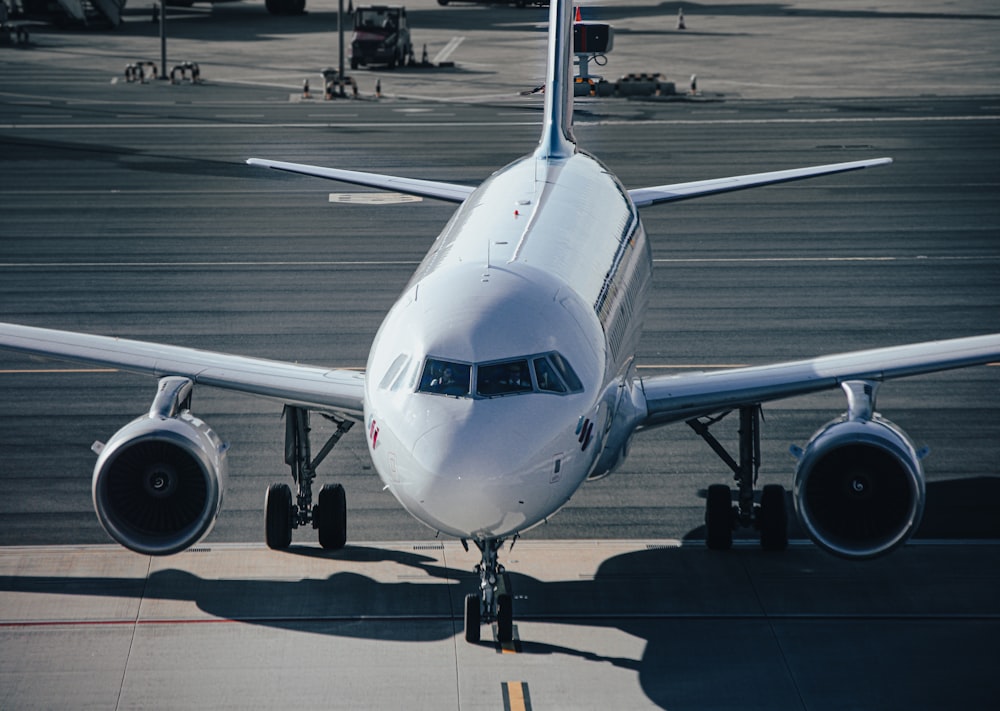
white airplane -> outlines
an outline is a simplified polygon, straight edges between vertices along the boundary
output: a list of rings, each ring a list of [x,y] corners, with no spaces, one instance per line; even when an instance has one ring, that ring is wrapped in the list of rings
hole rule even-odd
[[[142,554],[178,553],[206,536],[220,511],[226,474],[226,445],[189,410],[193,385],[227,388],[277,400],[286,406],[286,456],[296,487],[272,484],[265,499],[266,541],[273,548],[287,548],[294,528],[312,523],[324,548],[341,548],[347,539],[344,488],[327,484],[311,505],[315,468],[352,424],[363,423],[371,458],[386,487],[414,517],[437,532],[475,543],[481,552],[480,589],[465,598],[465,637],[478,642],[482,622],[496,622],[499,641],[512,639],[512,599],[497,555],[502,544],[554,515],[585,481],[607,475],[623,460],[634,433],[669,423],[688,422],[733,469],[739,490],[735,507],[728,485],[710,486],[706,511],[708,546],[729,548],[735,525],[756,526],[767,548],[783,548],[787,542],[784,488],[766,486],[757,505],[753,490],[759,461],[759,409],[764,402],[842,386],[847,396],[847,413],[820,430],[798,454],[793,497],[798,517],[816,544],[849,559],[878,556],[904,543],[920,522],[925,491],[921,457],[904,432],[875,412],[876,389],[885,380],[1000,360],[1000,334],[883,348],[760,367],[645,377],[636,375],[635,355],[651,282],[651,251],[637,209],[649,205],[887,164],[887,158],[627,190],[600,162],[577,147],[572,130],[572,15],[568,0],[551,5],[544,121],[540,142],[533,152],[494,173],[478,187],[256,159],[251,164],[460,203],[374,338],[364,374],[178,347],[9,324],[0,324],[0,348],[159,376],[159,390],[148,413],[119,430],[98,452],[92,494],[99,521],[115,541]],[[708,427],[727,411],[740,412],[740,453],[737,461],[715,440]],[[309,439],[310,411],[338,422],[337,431],[314,458]]]

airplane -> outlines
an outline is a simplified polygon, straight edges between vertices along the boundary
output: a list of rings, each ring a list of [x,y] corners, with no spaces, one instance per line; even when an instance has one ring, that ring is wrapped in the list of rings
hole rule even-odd
[[[479,642],[482,624],[495,623],[497,640],[509,643],[513,634],[513,599],[498,555],[503,545],[553,516],[585,482],[610,474],[625,458],[634,434],[672,423],[688,423],[733,471],[738,495],[722,484],[709,486],[706,507],[707,546],[728,549],[736,526],[754,526],[765,549],[786,548],[788,515],[784,487],[771,485],[756,493],[762,403],[840,387],[847,397],[846,413],[820,429],[797,454],[791,498],[798,518],[816,545],[851,560],[880,556],[902,545],[918,526],[924,505],[923,449],[917,450],[904,431],[876,412],[877,390],[885,380],[1000,361],[1000,334],[900,345],[769,365],[639,377],[635,357],[651,287],[652,251],[638,211],[648,206],[889,164],[885,158],[628,189],[599,160],[579,148],[573,133],[572,10],[568,0],[550,5],[544,111],[540,140],[533,151],[495,172],[478,186],[250,158],[247,164],[456,203],[458,207],[385,317],[372,343],[364,373],[14,324],[0,324],[0,348],[156,376],[159,384],[149,411],[94,448],[93,501],[99,521],[114,541],[143,555],[172,555],[207,536],[222,507],[228,445],[190,409],[194,385],[229,389],[277,401],[285,409],[285,456],[295,486],[272,484],[265,497],[265,540],[272,549],[288,548],[295,528],[313,525],[323,548],[337,550],[347,543],[344,487],[327,483],[312,502],[317,466],[354,424],[361,423],[374,467],[383,483],[409,513],[433,530],[479,548],[479,589],[464,598],[464,635],[469,643]],[[730,411],[739,415],[739,454],[735,458],[715,439],[710,427]],[[310,414],[326,417],[338,427],[314,457],[310,438]]]

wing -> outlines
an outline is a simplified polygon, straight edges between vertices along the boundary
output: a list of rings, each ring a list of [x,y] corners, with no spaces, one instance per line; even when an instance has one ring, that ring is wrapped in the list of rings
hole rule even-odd
[[[755,187],[868,168],[893,163],[890,157],[873,159],[762,173],[642,188],[631,189],[628,192],[637,208],[665,202],[676,201]]]
[[[264,167],[272,169],[366,186],[455,203],[462,203],[476,188],[457,184],[408,178],[356,171],[338,169],[279,161],[251,158],[246,161],[248,165]]]
[[[353,370],[330,369],[118,338],[0,323],[0,348],[55,359],[116,368],[135,373],[157,376],[179,375],[189,378],[195,383],[253,394],[293,405],[339,414],[358,421],[363,421],[364,374]]]
[[[844,381],[855,380],[880,381],[987,363],[1000,360],[1000,334],[987,335],[868,350],[771,365],[669,376],[654,376],[641,379],[648,413],[638,426],[650,427],[736,408],[837,387]]]

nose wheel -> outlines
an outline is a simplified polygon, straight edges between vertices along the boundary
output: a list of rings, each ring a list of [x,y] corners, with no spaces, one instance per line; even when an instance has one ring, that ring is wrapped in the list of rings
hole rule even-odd
[[[497,638],[500,643],[513,641],[513,598],[509,591],[509,585],[504,567],[498,563],[497,554],[505,539],[485,539],[473,541],[482,553],[482,559],[475,569],[480,575],[479,593],[470,593],[465,597],[464,620],[465,641],[474,644],[480,642],[482,624],[497,623]]]

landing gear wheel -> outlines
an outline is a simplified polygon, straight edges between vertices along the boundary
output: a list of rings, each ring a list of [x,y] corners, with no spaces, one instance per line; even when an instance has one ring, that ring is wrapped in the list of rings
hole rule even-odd
[[[708,490],[705,520],[706,524],[706,543],[708,548],[712,550],[729,550],[732,546],[733,520],[733,512],[731,492],[729,487],[725,485],[711,485]]]
[[[270,486],[267,492],[265,500],[265,528],[267,546],[272,549],[279,550],[287,549],[291,543],[292,535],[292,497],[289,485],[276,483]]]
[[[338,550],[344,547],[346,543],[346,496],[342,484],[328,484],[321,489],[313,515],[319,532],[319,542],[324,549],[331,550]]]
[[[763,488],[760,507],[758,514],[758,524],[760,532],[760,542],[763,550],[774,551],[786,550],[788,542],[787,526],[788,522],[784,488],[779,485],[768,485]]]
[[[504,593],[497,596],[497,635],[499,643],[506,643],[513,640],[513,612],[512,595]]]
[[[464,629],[466,642],[474,644],[479,643],[480,639],[481,618],[480,615],[480,603],[478,595],[471,593],[465,596],[464,625]]]

